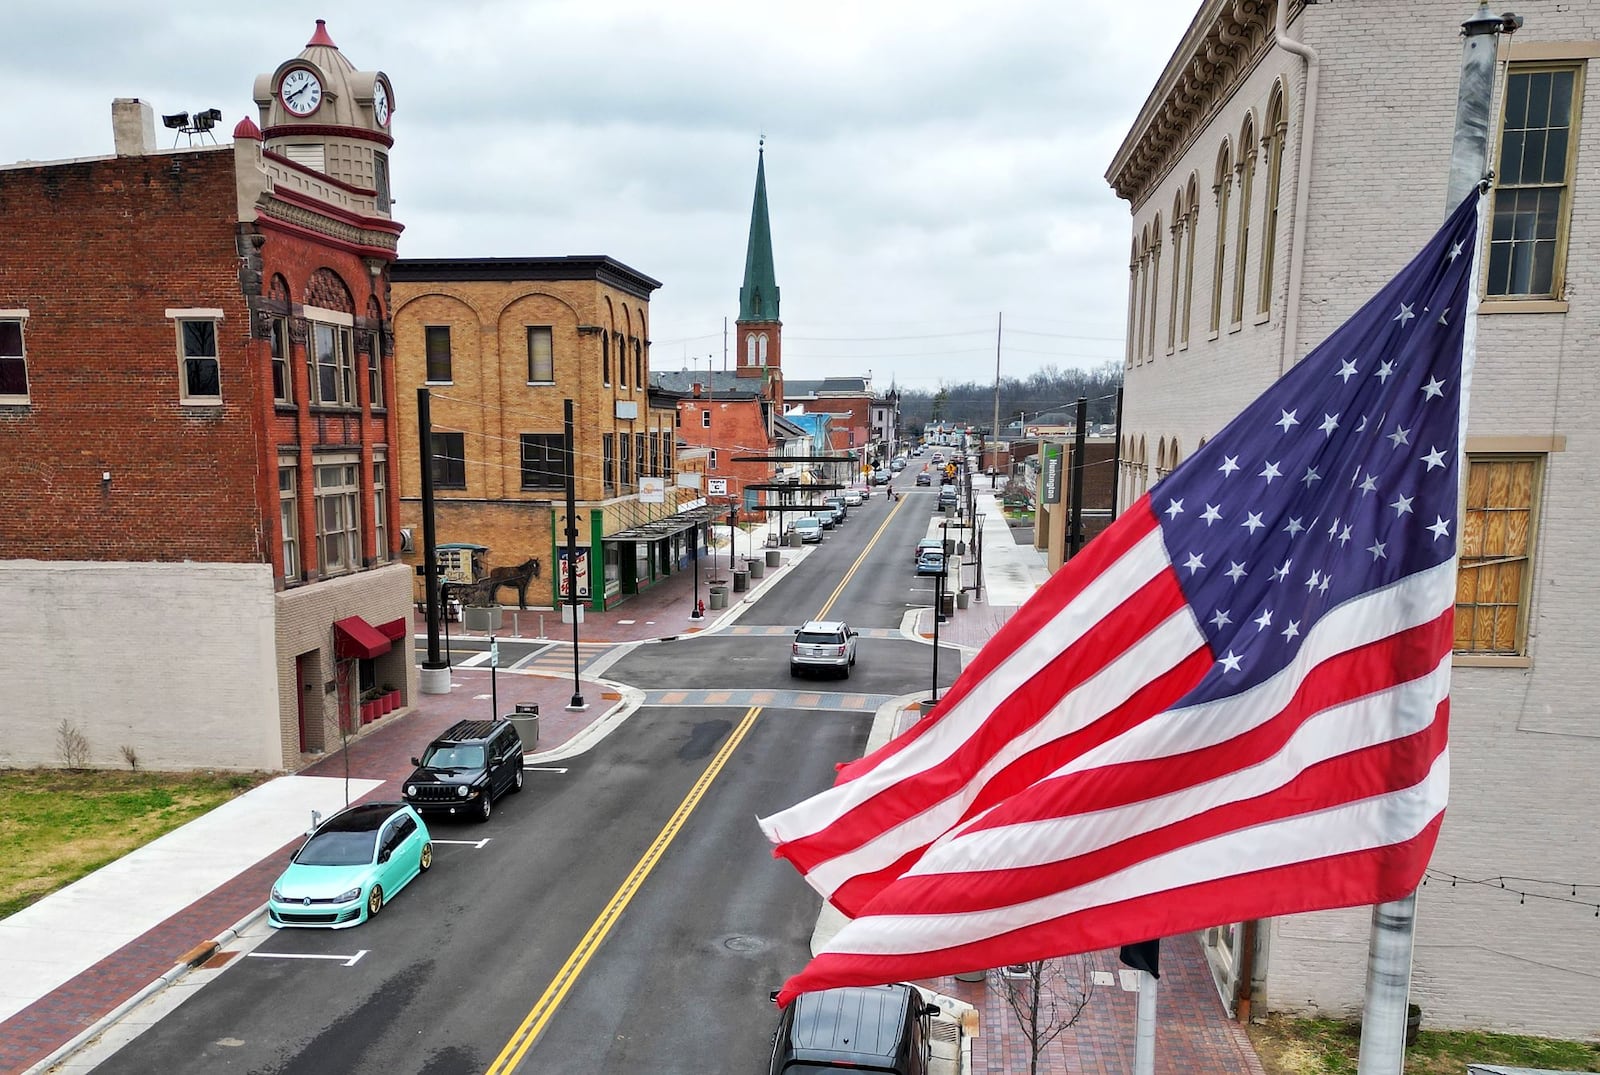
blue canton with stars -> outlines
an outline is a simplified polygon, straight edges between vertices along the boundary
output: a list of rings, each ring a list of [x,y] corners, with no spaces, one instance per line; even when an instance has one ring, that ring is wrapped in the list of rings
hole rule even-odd
[[[1475,191],[1415,259],[1383,290],[1150,492],[1150,508],[1159,518],[1167,554],[1217,661],[1184,704],[1228,696],[1268,679],[1291,661],[1310,629],[1329,609],[1452,558],[1455,548],[1463,360],[1479,196]]]

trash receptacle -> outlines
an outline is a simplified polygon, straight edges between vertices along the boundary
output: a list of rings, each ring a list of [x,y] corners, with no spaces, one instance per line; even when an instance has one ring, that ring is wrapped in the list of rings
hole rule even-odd
[[[713,610],[726,609],[728,601],[728,588],[722,584],[709,587],[709,608]]]
[[[750,574],[748,570],[740,570],[736,569],[733,571],[732,588],[733,592],[743,592],[747,590],[749,581]]]
[[[766,562],[764,558],[753,557],[747,560],[748,571],[750,578],[754,579],[763,578],[766,566]]]
[[[766,567],[771,568],[776,568],[781,566],[781,555],[779,550],[775,548],[766,549],[765,558]]]
[[[966,609],[969,607],[970,595],[967,590],[963,589],[956,593],[956,606],[960,609]]]
[[[802,538],[798,530],[791,530],[788,534],[788,544],[792,547],[799,548],[802,544]]]
[[[506,716],[517,730],[525,751],[532,751],[538,745],[540,725],[539,707],[538,703],[519,703],[512,714]]]
[[[954,603],[955,595],[947,592],[942,595],[942,602],[941,611],[943,615],[947,617],[953,614],[954,610]]]

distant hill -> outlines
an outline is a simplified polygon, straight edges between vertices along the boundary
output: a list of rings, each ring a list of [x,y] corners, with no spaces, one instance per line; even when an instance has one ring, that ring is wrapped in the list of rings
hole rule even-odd
[[[1001,377],[999,396],[999,411],[1002,434],[1025,413],[1028,423],[1035,423],[1042,413],[1045,424],[1071,424],[1078,396],[1087,397],[1089,422],[1106,425],[1115,422],[1115,394],[1122,382],[1122,369],[1119,363],[1108,363],[1091,370],[1061,370],[1049,365],[1022,380]],[[994,420],[995,386],[992,382],[944,385],[936,392],[900,389],[901,428],[914,434],[927,422],[942,421],[970,424],[974,429],[988,432]]]

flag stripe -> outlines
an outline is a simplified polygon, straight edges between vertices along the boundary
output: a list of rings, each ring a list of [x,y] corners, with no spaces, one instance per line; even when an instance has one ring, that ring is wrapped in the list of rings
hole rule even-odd
[[[1170,937],[1224,922],[1266,917],[1273,913],[1263,908],[1271,893],[1284,888],[1319,893],[1319,908],[1347,907],[1400,898],[1416,886],[1395,880],[1419,873],[1433,847],[1442,817],[1437,817],[1414,838],[1353,853],[1319,858],[1265,873],[1238,876],[1069,914],[1027,928],[1028,938],[1002,935],[976,942],[901,953],[819,952],[802,972],[787,981],[776,1001],[786,1006],[798,993],[831,986],[929,978],[948,973],[950,967],[985,968],[1045,957],[1017,955],[1024,950],[1054,955],[1114,947],[1144,929]]]

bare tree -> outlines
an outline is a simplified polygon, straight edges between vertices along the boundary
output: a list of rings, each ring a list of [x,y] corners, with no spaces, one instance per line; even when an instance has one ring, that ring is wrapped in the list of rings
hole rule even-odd
[[[999,991],[1014,1015],[1030,1049],[1030,1075],[1038,1075],[1040,1057],[1044,1049],[1069,1027],[1076,1023],[1091,1000],[1094,988],[1087,957],[1081,955],[1006,966],[989,971],[990,983]]]

